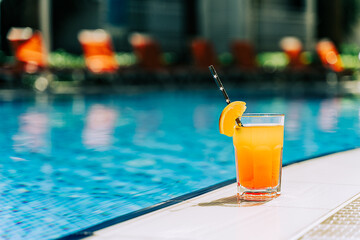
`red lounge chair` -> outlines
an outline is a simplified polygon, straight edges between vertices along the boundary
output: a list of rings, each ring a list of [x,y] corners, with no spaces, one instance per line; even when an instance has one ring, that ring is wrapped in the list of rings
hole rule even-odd
[[[255,49],[251,43],[243,40],[236,40],[231,43],[231,51],[232,53],[237,67],[243,70],[253,70],[257,68],[256,57]]]
[[[34,31],[30,28],[11,28],[7,35],[7,37],[14,52],[15,57],[17,62],[16,67],[16,71],[22,72],[33,73],[37,72],[41,69],[47,67],[47,54],[43,43],[42,34],[38,31]]]
[[[318,54],[323,66],[326,68],[331,70],[335,72],[341,72],[344,70],[343,68],[341,59],[336,47],[332,41],[328,40],[322,40],[318,42],[316,46],[316,50]]]
[[[209,65],[214,65],[214,66],[218,65],[218,62],[216,54],[213,45],[208,41],[204,39],[196,39],[192,41],[191,46],[192,54],[195,67],[202,70],[206,69],[207,70]]]
[[[129,41],[138,60],[138,63],[141,68],[148,70],[156,70],[163,69],[164,67],[164,63],[162,57],[162,51],[159,44],[153,39],[150,36],[142,34],[136,33],[131,35]]]
[[[87,67],[91,72],[95,74],[110,73],[115,73],[119,68],[118,64],[116,60],[111,38],[109,34],[105,31],[101,29],[95,30],[83,30],[79,33],[78,38],[83,50],[85,58],[85,62]]]

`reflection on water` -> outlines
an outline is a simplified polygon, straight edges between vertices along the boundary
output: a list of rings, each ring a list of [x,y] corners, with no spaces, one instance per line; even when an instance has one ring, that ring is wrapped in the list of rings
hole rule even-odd
[[[82,136],[83,140],[83,144],[89,147],[95,147],[108,146],[112,144],[115,122],[118,115],[115,110],[98,104],[92,106],[86,118],[86,123],[83,132]]]
[[[49,118],[46,114],[42,113],[33,112],[29,112],[23,114],[19,116],[19,131],[13,137],[14,143],[14,147],[15,151],[20,152],[28,151],[33,152],[42,152],[44,153],[51,143],[47,136],[49,129]]]
[[[340,110],[341,105],[339,103],[339,99],[326,99],[321,102],[318,117],[318,125],[321,130],[330,132],[335,130],[334,129],[337,127],[338,117]]]

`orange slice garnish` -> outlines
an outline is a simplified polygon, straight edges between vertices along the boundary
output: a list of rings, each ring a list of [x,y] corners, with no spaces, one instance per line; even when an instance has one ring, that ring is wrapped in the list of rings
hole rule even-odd
[[[234,101],[227,105],[223,110],[220,117],[219,122],[219,127],[220,133],[230,137],[232,137],[234,133],[234,129],[236,125],[236,118],[241,118],[242,115],[246,109],[246,103],[241,101]]]

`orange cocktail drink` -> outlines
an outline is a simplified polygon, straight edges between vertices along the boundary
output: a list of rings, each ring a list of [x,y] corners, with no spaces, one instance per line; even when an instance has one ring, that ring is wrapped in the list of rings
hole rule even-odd
[[[233,142],[235,150],[238,198],[243,200],[258,201],[265,201],[273,198],[280,194],[281,186],[282,158],[284,131],[284,114],[244,114],[247,107],[245,102],[241,101],[237,101],[231,102],[224,87],[217,74],[212,64],[209,69],[225,99],[227,106],[222,110],[219,121],[219,129],[220,133],[233,138]]]
[[[240,198],[250,200],[260,200],[274,197],[280,194],[281,186],[282,153],[283,149],[284,127],[284,115],[280,114],[244,114],[241,118],[242,126],[236,126],[234,130],[233,141],[235,152],[236,170],[237,176],[238,194]]]
[[[246,109],[246,103],[241,101],[236,101],[228,104],[222,111],[219,121],[219,127],[220,133],[233,138],[235,152],[238,197],[243,200],[260,201],[268,200],[273,198],[280,194],[281,188],[282,158],[284,134],[284,114],[243,114]]]

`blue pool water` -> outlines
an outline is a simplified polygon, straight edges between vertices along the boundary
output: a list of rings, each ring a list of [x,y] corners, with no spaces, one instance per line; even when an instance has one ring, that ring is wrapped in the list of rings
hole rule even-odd
[[[0,101],[1,122],[0,127],[0,239],[49,239],[58,238],[105,221],[235,177],[233,145],[231,139],[218,133],[218,118],[225,104],[220,93],[216,90],[192,91],[147,92],[141,94],[113,95],[36,96],[24,99]],[[247,112],[278,112],[286,114],[285,129],[284,164],[288,164],[318,155],[360,147],[360,98],[292,98],[251,95],[234,90],[229,93],[233,100],[243,100],[247,102]]]

